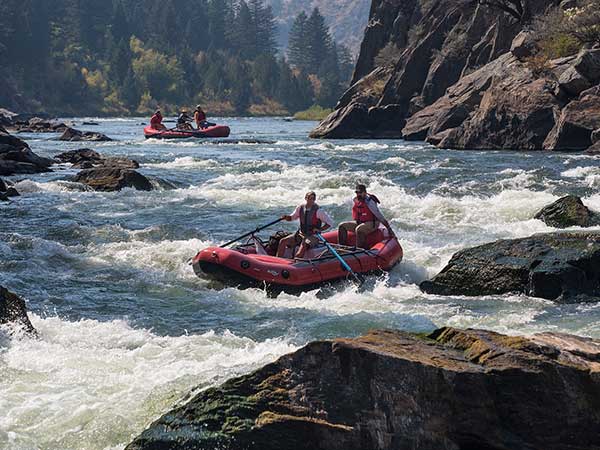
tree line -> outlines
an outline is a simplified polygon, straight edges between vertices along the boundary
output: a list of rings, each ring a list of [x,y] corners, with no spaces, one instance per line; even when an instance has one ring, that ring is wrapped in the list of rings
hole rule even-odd
[[[68,113],[146,113],[158,106],[174,112],[180,105],[201,103],[211,112],[228,114],[276,114],[299,111],[316,104],[325,107],[333,106],[350,78],[353,63],[346,48],[334,44],[323,17],[316,8],[309,17],[303,13],[297,17],[288,57],[276,47],[276,26],[271,9],[261,0],[113,0],[103,2],[92,0],[4,0],[0,4],[0,74],[5,82],[0,87],[0,105],[9,105],[17,94],[37,102],[40,108]]]

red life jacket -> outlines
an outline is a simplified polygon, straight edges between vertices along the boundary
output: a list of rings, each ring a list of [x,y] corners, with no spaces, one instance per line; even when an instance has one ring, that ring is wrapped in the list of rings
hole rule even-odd
[[[156,114],[154,115],[153,115],[150,121],[151,126],[152,126],[154,129],[156,125],[161,125],[162,123],[162,116]]]
[[[203,122],[206,121],[206,115],[203,110],[196,110],[194,114],[195,123],[196,121],[197,125],[199,125]]]
[[[315,234],[316,229],[322,227],[322,222],[317,218],[317,213],[319,206],[315,204],[312,208],[307,210],[303,204],[300,208],[300,230],[304,235],[309,236]]]
[[[359,198],[354,198],[354,202],[352,210],[352,214],[353,220],[358,223],[375,222],[378,220],[370,209],[368,205],[368,201],[375,201],[376,203],[380,203],[379,199],[375,195],[368,194],[367,198],[363,201],[358,199]]]

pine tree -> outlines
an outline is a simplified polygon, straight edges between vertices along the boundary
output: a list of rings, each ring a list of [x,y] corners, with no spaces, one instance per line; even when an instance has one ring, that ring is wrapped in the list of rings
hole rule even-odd
[[[301,12],[295,19],[290,29],[288,45],[288,56],[290,64],[298,69],[303,70],[307,67],[308,58],[307,45],[307,27],[308,17],[305,12]]]
[[[307,68],[308,72],[314,74],[318,73],[321,65],[330,54],[333,45],[332,38],[326,25],[324,18],[320,13],[319,9],[315,8],[308,19],[306,25],[307,53]]]

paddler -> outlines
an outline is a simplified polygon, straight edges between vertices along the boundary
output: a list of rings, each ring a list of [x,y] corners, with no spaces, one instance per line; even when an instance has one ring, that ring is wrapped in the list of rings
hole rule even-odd
[[[203,129],[216,125],[213,123],[211,123],[207,121],[206,113],[202,109],[201,105],[197,105],[196,109],[194,112],[194,120],[198,130]]]
[[[191,124],[193,120],[188,114],[187,110],[182,110],[177,120],[177,128],[181,130],[190,131],[194,130]]]
[[[340,245],[347,245],[347,232],[351,231],[356,233],[356,247],[365,249],[368,235],[376,230],[380,224],[384,225],[388,231],[390,237],[396,237],[389,223],[385,218],[379,209],[378,205],[380,201],[375,195],[367,193],[366,185],[362,184],[357,184],[355,190],[356,195],[352,200],[353,204],[352,211],[352,215],[353,221],[345,222],[341,223],[338,228],[338,241]]]
[[[151,127],[156,130],[161,131],[167,130],[166,126],[162,124],[163,117],[160,110],[157,110],[151,118],[150,123]]]
[[[306,193],[305,198],[305,203],[297,207],[291,215],[285,215],[281,218],[287,221],[299,220],[300,226],[298,231],[280,240],[276,256],[279,257],[284,257],[287,248],[295,248],[300,243],[300,247],[294,256],[298,258],[303,258],[307,250],[320,244],[320,242],[315,234],[326,230],[333,226],[333,221],[327,213],[316,204],[316,193],[312,191]]]

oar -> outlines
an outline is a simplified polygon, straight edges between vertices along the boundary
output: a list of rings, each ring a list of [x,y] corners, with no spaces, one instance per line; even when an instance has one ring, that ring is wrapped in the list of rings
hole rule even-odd
[[[324,244],[327,248],[340,262],[346,271],[347,271],[352,275],[354,279],[360,287],[365,282],[364,278],[359,274],[355,273],[342,257],[341,257],[333,247],[320,233],[316,233],[317,238]]]
[[[263,226],[259,227],[254,230],[243,235],[238,237],[235,239],[227,243],[220,246],[222,248],[226,247],[238,241],[254,234],[257,233],[262,230],[278,223],[285,219],[284,218],[280,218],[270,223]]]

